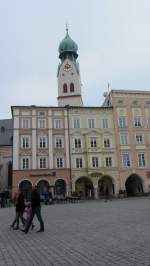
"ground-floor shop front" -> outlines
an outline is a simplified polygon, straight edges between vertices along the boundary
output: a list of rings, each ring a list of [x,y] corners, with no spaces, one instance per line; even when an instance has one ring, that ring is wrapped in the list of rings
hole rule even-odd
[[[136,171],[110,171],[103,173],[91,173],[89,174],[83,173],[79,176],[80,175],[76,172],[75,171],[74,176],[72,179],[72,188],[73,192],[80,196],[81,198],[88,199],[99,199],[107,196],[108,195],[112,197],[118,197],[122,195],[126,197],[139,196],[141,196],[150,192],[150,172],[143,170],[139,170]]]
[[[121,171],[119,172],[120,176],[120,186],[122,190],[125,190],[128,197],[133,196],[138,196],[149,193],[150,189],[150,171],[147,170],[149,169],[140,169],[142,170],[136,169],[130,169],[132,170]]]
[[[54,198],[64,198],[68,196],[74,195],[79,197],[82,199],[98,199],[103,198],[107,196],[116,197],[122,195],[130,197],[131,196],[139,196],[149,192],[150,190],[150,173],[147,171],[119,171],[105,171],[105,173],[101,172],[92,172],[88,173],[84,172],[73,172],[70,178],[70,170],[52,170],[46,170],[42,172],[38,170],[32,171],[13,171],[13,180],[12,195],[20,188],[23,192],[26,198],[29,199],[32,191],[32,187],[36,185],[37,186],[42,200],[48,192]]]
[[[12,193],[14,196],[14,193],[18,191],[19,188],[23,192],[26,199],[30,199],[31,192],[33,186],[37,186],[38,189],[42,200],[45,196],[49,194],[54,198],[55,197],[65,197],[72,194],[71,193],[70,174],[68,170],[62,170],[60,171],[55,169],[51,171],[46,170],[41,172],[37,170],[33,171],[14,171],[13,174],[13,182]]]
[[[117,172],[118,171],[109,171],[104,173],[102,172],[98,172],[82,173],[79,177],[78,172],[74,172],[74,175],[72,179],[72,191],[79,196],[84,199],[97,199],[102,198],[106,196],[106,194],[111,196],[113,197],[118,194],[119,186],[119,176]]]

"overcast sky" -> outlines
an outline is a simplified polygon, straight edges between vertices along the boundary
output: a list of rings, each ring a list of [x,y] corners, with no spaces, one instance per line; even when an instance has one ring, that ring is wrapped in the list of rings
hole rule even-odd
[[[57,106],[57,67],[59,62],[58,53],[58,47],[60,42],[65,36],[65,24],[68,23],[69,27],[69,34],[74,41],[78,44],[78,49],[82,85],[82,92],[84,105],[91,106],[96,106],[101,105],[103,98],[103,94],[107,89],[107,82],[110,82],[110,89],[129,89],[150,90],[150,0],[78,0],[74,1],[70,0],[4,0],[0,0],[0,119],[11,118],[10,105],[50,105]]]

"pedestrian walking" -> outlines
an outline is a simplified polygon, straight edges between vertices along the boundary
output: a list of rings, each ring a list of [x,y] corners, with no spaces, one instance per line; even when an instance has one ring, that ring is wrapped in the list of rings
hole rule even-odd
[[[4,208],[5,206],[5,194],[3,190],[1,193],[1,208]]]
[[[25,208],[25,202],[23,192],[19,189],[17,194],[15,194],[15,199],[14,197],[16,212],[15,218],[11,225],[11,226],[14,230],[18,230],[19,228],[19,220],[21,219],[23,225],[25,226],[25,220],[23,216],[23,215]]]
[[[29,222],[31,218],[32,214],[32,209],[31,204],[29,201],[26,205],[24,212],[26,215],[25,219],[26,227]],[[33,229],[35,225],[34,226],[33,222],[32,220],[31,227]]]
[[[109,201],[108,200],[112,201],[110,193],[108,186],[106,186],[105,193],[105,202]]]
[[[53,204],[53,196],[51,191],[49,191],[49,204]]]
[[[34,186],[32,190],[31,197],[31,203],[32,213],[30,218],[29,221],[25,227],[24,231],[23,229],[22,231],[27,234],[32,223],[34,216],[36,215],[38,220],[40,224],[40,229],[36,232],[44,232],[44,224],[43,220],[41,216],[41,211],[40,196],[37,190],[37,186]]]
[[[44,194],[44,202],[46,206],[49,202],[49,195],[48,191],[45,191]]]

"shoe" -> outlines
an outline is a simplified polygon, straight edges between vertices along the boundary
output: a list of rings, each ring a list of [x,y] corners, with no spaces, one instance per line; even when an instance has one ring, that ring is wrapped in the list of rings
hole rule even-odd
[[[19,227],[13,227],[13,230],[19,230]]]
[[[28,231],[24,229],[22,229],[20,230],[26,234],[28,233]]]
[[[36,232],[44,232],[44,229],[41,229]]]
[[[11,223],[10,228],[14,228],[14,227]]]

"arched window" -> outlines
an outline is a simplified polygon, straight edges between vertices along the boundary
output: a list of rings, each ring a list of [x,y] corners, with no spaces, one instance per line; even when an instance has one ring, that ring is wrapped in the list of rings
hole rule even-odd
[[[67,93],[67,86],[66,82],[63,86],[63,92],[66,93]]]
[[[74,84],[72,82],[70,85],[70,92],[74,92]]]

